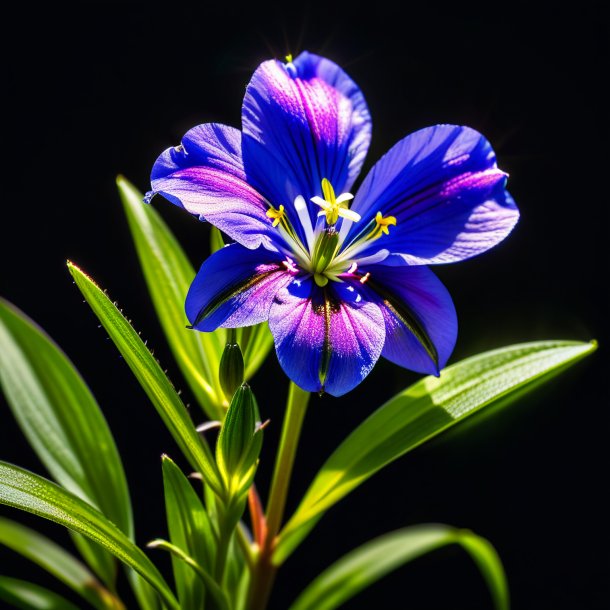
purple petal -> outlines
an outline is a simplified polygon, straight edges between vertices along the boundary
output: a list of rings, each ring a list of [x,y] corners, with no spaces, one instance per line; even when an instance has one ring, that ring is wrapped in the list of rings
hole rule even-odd
[[[167,149],[157,160],[152,170],[151,181],[154,194],[160,194],[173,203],[210,222],[239,243],[249,248],[255,248],[262,245],[270,249],[276,249],[274,244],[278,239],[278,235],[266,213],[269,208],[264,197],[247,182],[241,155],[241,133],[233,128],[216,124],[204,124],[191,129],[184,137],[180,146]]]
[[[277,292],[289,283],[293,277],[282,264],[280,256],[261,247],[256,250],[247,249],[238,244],[232,244],[224,247],[213,254],[204,262],[192,283],[186,299],[186,314],[193,327],[201,331],[212,331],[219,327],[229,328],[254,325],[267,320],[272,302]]]
[[[242,112],[244,139],[244,164],[250,181],[275,204],[291,204],[297,195],[303,195],[308,202],[312,196],[321,195],[321,180],[327,177],[338,194],[349,189],[360,171],[370,142],[371,124],[369,112],[361,91],[342,69],[329,60],[304,51],[290,65],[274,60],[263,62],[254,74],[246,91]]]
[[[308,391],[324,391],[335,396],[339,396],[351,390],[366,377],[381,354],[385,335],[384,317],[375,303],[364,300],[359,287],[347,283],[328,285],[322,290],[309,279],[297,279],[279,292],[270,310],[269,324],[274,337],[279,361],[286,374],[299,386]]]
[[[385,216],[395,216],[398,224],[390,229],[390,235],[379,238],[369,250],[383,248],[400,255],[406,263],[415,265],[453,262],[469,258],[487,250],[505,238],[517,222],[519,215],[516,205],[505,189],[506,175],[497,168],[495,155],[489,143],[481,134],[470,128],[450,125],[437,125],[413,133],[396,144],[371,170],[357,193],[352,209],[362,215],[359,227],[365,226],[379,210]]]
[[[455,309],[450,295],[442,283],[427,267],[421,266],[410,267],[406,266],[393,267],[380,264],[365,267],[370,274],[366,286],[377,294],[386,325],[386,337],[382,355],[390,361],[413,371],[426,374],[437,374],[444,367],[454,348],[457,335],[457,321]]]

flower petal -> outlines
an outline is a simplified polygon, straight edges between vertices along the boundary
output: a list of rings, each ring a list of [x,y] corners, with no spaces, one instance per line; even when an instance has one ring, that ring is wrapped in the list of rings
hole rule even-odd
[[[272,228],[270,220],[265,216],[269,206],[264,197],[247,182],[241,155],[241,134],[237,129],[217,124],[202,124],[188,131],[180,146],[167,149],[156,161],[151,174],[152,194],[160,194],[170,201],[216,226],[239,243],[249,248],[255,248],[262,244],[271,249],[276,249],[274,242],[278,242],[278,233]]]
[[[316,195],[321,195],[321,180],[327,177],[338,194],[349,189],[359,173],[368,149],[371,135],[371,119],[364,97],[358,87],[341,68],[329,60],[304,51],[293,62],[284,64],[276,60],[267,61],[261,64],[254,74],[246,91],[242,112],[244,140],[244,163],[250,181],[275,204],[291,202],[300,194],[307,200]],[[313,206],[309,206],[313,218]]]
[[[269,324],[275,340],[276,349],[281,366],[289,377],[298,385],[308,391],[324,391],[335,396],[339,396],[351,390],[366,377],[381,354],[385,335],[384,318],[376,303],[365,301],[359,288],[346,282],[341,284],[333,283],[322,289],[309,279],[296,279],[278,294],[269,314]]]
[[[453,262],[469,258],[491,248],[506,237],[518,220],[519,212],[514,202],[505,189],[506,175],[497,168],[495,155],[489,143],[481,134],[467,127],[448,125],[437,125],[413,133],[396,144],[370,171],[357,194],[352,209],[364,218],[352,230],[364,226],[380,211],[384,216],[395,216],[398,224],[390,229],[390,234],[377,241],[369,250],[381,247],[401,256],[406,263],[415,265]]]
[[[277,292],[291,281],[293,276],[283,266],[280,256],[261,247],[256,250],[247,249],[238,244],[230,244],[214,253],[204,262],[192,283],[187,296],[185,305],[187,317],[195,329],[202,331],[212,331],[219,327],[229,328],[254,325],[267,320],[272,302]]]
[[[421,373],[437,375],[445,365],[453,350],[457,335],[457,321],[455,309],[450,295],[445,287],[435,275],[426,266],[388,266],[379,264],[367,266],[365,270],[370,273],[366,286],[377,294],[379,304],[385,320],[386,337],[382,355],[389,360],[410,370]]]

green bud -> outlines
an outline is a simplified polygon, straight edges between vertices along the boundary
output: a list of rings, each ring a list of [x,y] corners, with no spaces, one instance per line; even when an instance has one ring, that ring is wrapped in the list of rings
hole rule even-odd
[[[249,386],[244,383],[234,394],[219,435],[216,448],[216,460],[228,490],[234,494],[239,495],[247,491],[253,479],[262,443],[262,430],[256,426],[259,418],[258,409],[255,398]]]
[[[244,360],[240,345],[233,341],[226,344],[225,348],[222,355],[219,368],[219,379],[222,390],[227,398],[231,399],[236,391],[244,381]]]

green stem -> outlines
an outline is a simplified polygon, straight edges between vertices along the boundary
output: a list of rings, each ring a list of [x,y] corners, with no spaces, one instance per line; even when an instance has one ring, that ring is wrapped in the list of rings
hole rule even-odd
[[[228,553],[233,533],[237,525],[242,511],[232,498],[226,504],[222,502],[217,502],[218,538],[214,576],[217,582],[222,588],[224,578]]]
[[[268,499],[266,511],[266,519],[269,538],[273,539],[279,531],[285,507],[289,485],[301,431],[310,395],[291,381],[287,401],[286,410],[280,442],[276,459],[270,494]]]
[[[272,556],[277,536],[282,523],[291,476],[301,431],[310,395],[291,381],[288,396],[285,416],[267,506],[266,515],[267,534],[258,555],[253,576],[248,610],[262,610],[266,608],[273,584],[277,567],[272,564]]]

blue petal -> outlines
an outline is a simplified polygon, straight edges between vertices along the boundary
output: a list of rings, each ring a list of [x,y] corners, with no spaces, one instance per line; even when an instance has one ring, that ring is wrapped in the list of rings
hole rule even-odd
[[[518,220],[519,212],[514,202],[505,189],[506,174],[497,168],[495,155],[489,143],[481,134],[467,127],[448,125],[437,125],[413,133],[396,144],[370,171],[357,194],[352,209],[362,215],[362,220],[353,226],[352,234],[373,219],[378,210],[385,216],[395,216],[398,224],[390,229],[390,235],[378,239],[363,256],[381,248],[399,255],[405,263],[413,265],[454,262],[472,257],[494,246],[508,235]]]
[[[457,336],[457,320],[455,308],[447,290],[437,277],[426,266],[405,266],[393,267],[380,264],[368,266],[362,270],[370,273],[366,286],[377,294],[377,299],[385,320],[386,337],[382,355],[389,360],[412,371],[427,374],[437,374],[444,367],[454,348]]]
[[[328,178],[338,194],[349,189],[360,171],[370,142],[371,130],[370,114],[361,91],[342,69],[329,60],[304,51],[290,65],[273,60],[262,63],[254,74],[246,91],[242,109],[244,165],[250,182],[274,204],[291,204],[299,194],[309,202],[310,197],[321,195],[321,179]],[[311,205],[311,216],[318,212]]]
[[[184,137],[180,146],[167,149],[157,160],[152,170],[151,181],[154,194],[161,194],[170,201],[216,226],[236,241],[249,248],[256,248],[261,245],[274,250],[279,239],[278,232],[272,228],[270,219],[265,215],[269,207],[264,197],[247,182],[241,155],[241,133],[233,128],[216,124],[204,124],[191,129]]]
[[[384,319],[379,307],[374,303],[363,299],[359,284],[355,286],[347,282],[340,284],[329,284],[323,289],[316,286],[311,279],[294,279],[294,281],[279,292],[270,310],[269,324],[274,337],[279,361],[284,371],[297,385],[308,391],[324,391],[335,396],[343,395],[359,384],[368,374],[381,354],[385,336]]]
[[[214,253],[204,262],[192,283],[187,296],[185,305],[187,317],[195,329],[202,331],[212,331],[219,327],[237,327],[254,325],[267,320],[272,302],[277,292],[291,281],[292,277],[282,264],[280,256],[261,247],[256,250],[247,249],[237,244],[230,244]]]

